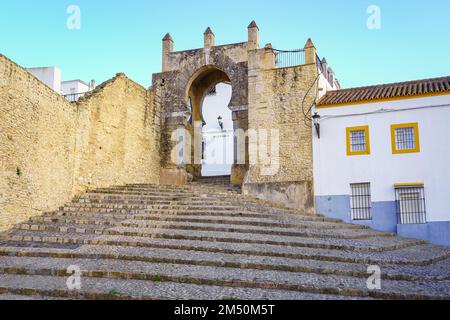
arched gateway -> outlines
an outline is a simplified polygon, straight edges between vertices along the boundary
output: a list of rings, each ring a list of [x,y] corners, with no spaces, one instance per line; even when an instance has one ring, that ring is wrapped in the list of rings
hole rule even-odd
[[[201,166],[198,157],[201,152],[201,136],[194,136],[195,122],[202,122],[202,102],[209,88],[220,83],[229,83],[233,89],[229,108],[233,114],[234,128],[246,131],[248,127],[248,55],[249,51],[258,49],[258,28],[255,23],[249,27],[249,41],[235,44],[219,46],[214,46],[214,35],[209,27],[205,33],[205,48],[174,52],[172,38],[168,33],[163,40],[163,73],[153,75],[153,85],[161,87],[163,126],[162,139],[162,158],[163,168],[161,178],[162,183],[175,184],[182,184],[191,177],[201,177]],[[183,155],[183,161],[175,162],[172,156],[175,142],[172,133],[181,128],[186,130],[192,134],[191,152]],[[248,169],[248,162],[239,164],[236,154],[232,172],[232,183],[241,184]]]
[[[323,67],[317,57],[315,47],[310,39],[303,49],[294,51],[295,65],[284,65],[285,52],[274,50],[270,44],[259,49],[259,28],[253,21],[248,27],[248,38],[246,42],[216,46],[214,33],[209,28],[204,32],[204,48],[174,52],[174,42],[169,33],[163,39],[162,73],[153,75],[153,86],[157,103],[161,109],[161,184],[182,185],[201,175],[202,138],[200,132],[203,124],[201,107],[206,94],[211,87],[223,82],[232,85],[232,94],[228,108],[232,111],[233,126],[235,133],[234,162],[231,173],[231,184],[242,185],[245,192],[273,201],[308,211],[313,209],[311,124],[308,113],[309,106],[318,98],[320,79]],[[320,85],[322,94],[334,84]]]
[[[191,167],[193,176],[197,178],[204,175],[209,176],[213,176],[230,174],[231,164],[234,164],[234,150],[233,146],[234,138],[234,128],[232,118],[232,113],[229,108],[233,91],[231,81],[227,74],[223,71],[214,66],[207,66],[194,74],[191,81],[188,86],[187,95],[188,107],[192,113],[189,123],[201,131],[201,136],[195,135],[196,138],[202,140],[202,149],[201,160],[195,161],[195,152],[193,158],[191,158],[191,164],[197,164]]]

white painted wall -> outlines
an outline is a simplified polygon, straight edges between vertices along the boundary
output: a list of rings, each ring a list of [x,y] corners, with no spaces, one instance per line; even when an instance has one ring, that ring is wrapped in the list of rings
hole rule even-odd
[[[234,151],[233,147],[234,139],[234,135],[233,130],[229,130],[225,131],[208,131],[203,134],[203,140],[206,144],[205,153],[205,159],[202,165],[202,176],[214,176],[227,175],[231,174],[231,169],[234,158]]]
[[[231,85],[221,83],[216,86],[216,94],[212,95],[206,96],[203,102],[202,113],[206,124],[203,128],[203,138],[206,143],[205,158],[202,168],[202,176],[230,175],[231,167],[234,161],[234,138],[232,114],[228,107],[229,103],[231,99],[232,91]],[[220,115],[223,119],[224,129],[222,132],[217,119]]]
[[[65,81],[61,83],[61,89],[64,95],[71,94],[77,94],[89,92],[91,89],[89,85],[84,82],[80,80],[73,80],[69,81]]]
[[[314,175],[316,196],[339,195],[350,195],[350,183],[371,182],[372,194],[372,201],[395,201],[394,184],[420,182],[425,183],[425,190],[428,222],[450,221],[450,95],[439,96],[329,108],[318,108],[314,110],[321,115],[321,139],[313,132]],[[419,131],[421,152],[408,154],[392,154],[391,141],[391,124],[419,122]],[[346,145],[346,127],[369,125],[371,154],[362,156],[347,156]],[[384,112],[388,110],[393,112]]]
[[[52,89],[58,93],[61,93],[61,72],[59,68],[55,67],[39,67],[37,68],[27,68],[26,70],[32,74],[41,81]]]

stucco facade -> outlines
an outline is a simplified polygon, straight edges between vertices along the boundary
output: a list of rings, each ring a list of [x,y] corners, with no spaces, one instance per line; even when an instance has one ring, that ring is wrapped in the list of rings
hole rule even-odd
[[[315,198],[317,212],[332,217],[341,219],[347,222],[366,225],[379,230],[395,232],[402,236],[424,239],[434,243],[450,245],[450,204],[448,196],[448,184],[450,177],[448,166],[450,159],[450,146],[445,139],[450,136],[450,129],[447,121],[450,117],[450,94],[423,97],[411,97],[388,101],[363,102],[329,107],[319,107],[314,110],[320,114],[320,140],[314,131],[314,156]],[[426,222],[422,223],[401,223],[395,188],[402,185],[423,186],[424,190]],[[372,209],[372,219],[358,221],[353,220],[351,214],[351,183],[370,183]],[[417,124],[416,149],[410,152],[400,153],[393,151],[393,138],[392,125]],[[357,127],[367,127],[367,134],[370,151],[366,154],[349,155],[346,129]]]

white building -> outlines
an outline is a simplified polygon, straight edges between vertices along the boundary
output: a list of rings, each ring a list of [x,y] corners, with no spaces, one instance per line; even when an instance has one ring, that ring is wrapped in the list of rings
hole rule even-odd
[[[28,68],[27,71],[34,75],[37,78],[49,87],[55,91],[59,93],[61,93],[61,72],[59,68],[55,67],[39,67],[35,68]]]
[[[352,223],[366,225],[378,230],[395,232],[402,236],[427,240],[432,243],[450,245],[450,77],[342,90],[329,92],[319,101],[314,110],[320,117],[318,130],[314,128],[313,148],[316,209],[318,213]]]
[[[321,88],[318,94],[319,99],[327,92],[341,89],[340,88],[340,84],[334,72],[328,65],[326,58],[321,59],[317,56],[317,63],[320,74],[318,81],[318,87]]]
[[[94,79],[88,84],[81,80],[77,80],[61,81],[61,70],[56,67],[39,67],[37,68],[27,68],[27,72],[28,71],[45,84],[58,93],[64,95],[68,100],[73,101],[77,101],[81,97],[94,89],[96,85]]]
[[[62,93],[67,99],[71,101],[75,101],[77,100],[82,96],[96,88],[95,87],[95,81],[92,81],[88,84],[85,82],[81,80],[68,80],[70,81],[65,81],[61,82],[61,87]]]

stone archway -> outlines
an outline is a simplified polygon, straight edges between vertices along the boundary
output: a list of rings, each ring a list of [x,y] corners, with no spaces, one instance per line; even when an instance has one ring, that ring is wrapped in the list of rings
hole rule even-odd
[[[191,153],[191,162],[187,166],[186,170],[192,175],[194,179],[202,176],[202,163],[196,156],[196,150],[193,148],[202,148],[202,159],[204,159],[205,146],[202,143],[203,134],[196,134],[195,130],[200,130],[206,123],[203,116],[204,115],[203,111],[204,101],[210,89],[221,83],[228,84],[232,86],[230,78],[227,73],[216,66],[212,65],[208,65],[201,68],[194,73],[188,83],[186,89],[186,100],[189,101],[188,105],[192,114],[188,129],[193,139],[202,139],[202,141],[193,141]],[[234,149],[227,149],[226,152],[234,153]]]
[[[194,121],[202,121],[202,109],[203,101],[208,90],[212,87],[220,83],[226,83],[232,85],[230,78],[226,73],[226,72],[217,67],[212,65],[208,65],[198,70],[192,75],[191,79],[188,83],[186,89],[186,93],[185,100],[187,101],[191,99],[192,116]]]
[[[224,82],[232,86],[231,100],[228,106],[232,113],[233,131],[241,130],[245,132],[248,130],[248,69],[249,65],[248,61],[250,44],[245,42],[236,44],[181,51],[173,51],[173,41],[169,35],[163,39],[163,73],[153,74],[153,86],[157,92],[158,102],[161,106],[162,123],[161,130],[161,180],[163,184],[184,184],[191,178],[201,176],[201,166],[195,165],[196,150],[201,149],[201,145],[195,146],[195,142],[191,144],[193,149],[189,154],[183,153],[183,162],[174,163],[172,155],[177,143],[174,139],[173,132],[180,131],[195,132],[189,119],[201,121],[201,107],[205,92],[213,85]],[[248,163],[242,163],[238,164],[237,151],[244,149],[245,159],[248,159],[248,147],[235,141],[234,162],[231,173],[233,184],[241,185],[248,170]],[[191,105],[187,102],[191,101]]]
[[[312,41],[308,40],[303,50],[296,50],[304,64],[289,66],[276,65],[277,51],[269,44],[259,48],[259,29],[253,21],[248,27],[248,39],[244,42],[221,45],[216,45],[214,33],[209,27],[204,34],[204,47],[195,49],[174,51],[174,42],[169,33],[164,37],[162,43],[162,73],[154,74],[152,89],[154,93],[152,102],[161,114],[161,125],[157,128],[160,134],[161,184],[170,185],[186,184],[200,171],[189,164],[191,151],[187,147],[177,154],[177,148],[190,138],[189,134],[192,130],[189,120],[192,115],[199,120],[201,116],[200,108],[203,91],[212,83],[229,80],[232,86],[232,94],[229,108],[232,112],[233,130],[238,137],[235,141],[234,162],[231,172],[231,184],[243,186],[243,192],[308,212],[313,212],[314,200],[312,185],[312,134],[311,125],[304,118],[304,106],[309,106],[313,104],[319,91],[318,80],[322,66],[318,66],[317,53]],[[188,104],[189,91],[194,95],[192,113]]]

